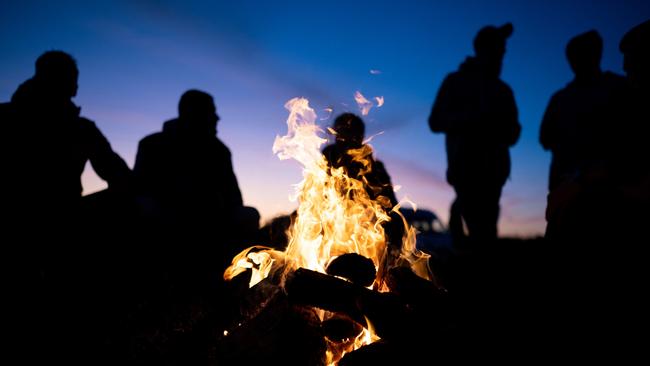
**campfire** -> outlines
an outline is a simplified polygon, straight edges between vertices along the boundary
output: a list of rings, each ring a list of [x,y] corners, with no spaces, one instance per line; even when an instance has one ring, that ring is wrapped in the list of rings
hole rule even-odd
[[[300,312],[298,319],[318,330],[314,339],[323,338],[315,350],[321,353],[316,364],[337,365],[344,355],[379,340],[383,330],[397,325],[385,320],[387,314],[398,319],[407,309],[390,294],[398,289],[408,291],[409,283],[418,283],[437,291],[432,274],[428,267],[428,256],[415,248],[415,231],[403,218],[386,197],[380,196],[373,200],[367,192],[368,183],[349,177],[344,168],[331,168],[320,151],[325,141],[323,129],[316,125],[317,115],[305,98],[294,98],[284,105],[289,111],[287,135],[276,138],[273,149],[280,159],[294,159],[303,166],[303,180],[296,187],[295,195],[290,199],[299,201],[297,212],[287,232],[288,245],[284,251],[258,246],[249,247],[234,258],[223,276],[228,281],[245,272],[250,273],[250,292],[247,296],[247,317],[238,328],[269,325],[271,317],[268,310]],[[350,151],[353,160],[369,170],[372,150],[367,143],[361,148]],[[236,336],[238,329],[225,331],[226,337]],[[390,227],[399,227],[398,234],[388,232]]]

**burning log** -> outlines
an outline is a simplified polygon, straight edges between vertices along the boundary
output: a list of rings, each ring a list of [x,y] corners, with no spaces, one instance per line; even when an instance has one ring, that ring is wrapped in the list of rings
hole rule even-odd
[[[376,272],[374,264],[371,259],[360,255],[356,253],[346,253],[334,259],[331,264],[327,267],[326,272],[331,275],[343,277],[356,284],[366,287],[371,286],[375,280],[376,276]]]
[[[264,292],[272,291],[268,299],[251,318],[243,320],[238,324],[224,332],[223,336],[219,338],[217,348],[218,364],[229,365],[238,364],[245,365],[264,364],[281,362],[288,365],[308,365],[325,366],[324,356],[327,345],[322,332],[320,319],[313,308],[291,304],[284,293],[278,290],[271,290],[272,285],[268,285],[264,288],[256,290]],[[291,347],[291,351],[287,353],[287,347],[292,344],[300,346]]]
[[[303,268],[299,268],[290,277],[285,285],[285,289],[289,299],[293,303],[311,306],[333,312],[345,314],[358,323],[365,326],[366,322],[358,306],[358,302],[361,297],[371,291],[363,287],[341,279],[314,271]]]
[[[374,284],[377,291],[386,291],[387,270],[396,265],[412,267],[419,276],[429,278],[427,258],[415,250],[415,230],[407,225],[397,210],[387,212],[386,197],[369,194],[367,181],[348,176],[345,169],[330,166],[319,148],[326,140],[317,135],[321,131],[315,123],[316,114],[305,98],[294,98],[285,105],[290,112],[287,122],[289,130],[287,135],[275,139],[273,150],[282,159],[293,158],[303,165],[303,181],[297,185],[296,197],[301,202],[286,234],[289,243],[282,252],[270,248],[252,247],[236,256],[224,274],[224,279],[229,280],[246,270],[251,272],[249,287],[272,285],[279,290],[275,296],[285,297],[290,309],[306,309],[315,312],[319,317],[318,331],[328,338],[325,356],[328,364],[336,364],[346,353],[375,341],[380,337],[390,342],[399,342],[405,333],[417,327],[418,321],[402,297],[396,294],[378,292],[365,288]],[[275,312],[268,309],[275,303],[264,300],[266,293],[261,291],[262,298],[253,298],[249,313],[256,319]],[[372,149],[366,144],[362,148],[349,150],[350,157],[369,171],[372,166]],[[396,274],[395,287],[407,296],[418,289],[400,284],[402,275]],[[360,326],[367,327],[359,335]],[[255,304],[263,308],[260,312]]]
[[[345,342],[346,340],[355,339],[363,331],[363,327],[360,324],[345,316],[336,314],[333,317],[322,322],[321,328],[322,328],[325,336],[331,341],[338,343]]]
[[[368,320],[374,328],[378,336],[382,338],[399,338],[406,326],[406,321],[410,318],[408,309],[398,296],[394,294],[377,292],[338,278],[306,269],[300,268],[293,273],[285,288],[290,301],[297,304],[312,306],[333,312],[345,314],[358,323],[368,328]]]
[[[387,277],[387,284],[391,291],[398,295],[416,311],[439,313],[445,313],[449,306],[449,300],[447,292],[445,288],[437,286],[434,282],[426,280],[416,275],[410,268],[402,267],[397,267],[390,270]]]

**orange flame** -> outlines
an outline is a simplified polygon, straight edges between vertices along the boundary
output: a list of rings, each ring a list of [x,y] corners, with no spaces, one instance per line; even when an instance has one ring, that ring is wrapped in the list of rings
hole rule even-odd
[[[373,103],[368,100],[358,91],[356,91],[354,97],[355,100],[358,106],[361,111],[362,115],[368,115],[369,111],[373,107]]]
[[[284,270],[279,280],[282,287],[287,274],[300,267],[324,273],[331,260],[346,253],[357,253],[371,259],[378,273],[385,273],[388,258],[394,258],[390,263],[411,266],[419,276],[430,278],[425,254],[415,250],[415,230],[404,222],[406,228],[401,253],[388,253],[388,249],[383,224],[391,219],[385,208],[389,206],[388,199],[381,196],[375,200],[370,199],[363,182],[346,176],[343,168],[331,168],[319,149],[327,141],[318,135],[325,133],[315,123],[317,116],[306,98],[293,98],[284,105],[290,112],[287,122],[288,134],[275,139],[273,150],[281,160],[294,159],[303,166],[303,180],[298,184],[292,200],[298,200],[299,204],[296,218],[288,231],[289,243],[284,253],[258,246],[247,249],[236,256],[224,274],[224,278],[228,280],[248,269],[252,271],[250,288],[267,277],[275,270]],[[328,364],[336,364],[345,353],[378,340],[370,326],[350,344],[344,345],[331,344],[326,356]],[[350,152],[355,161],[360,162],[367,169],[371,169],[370,160],[373,150],[368,144]],[[398,212],[399,205],[392,210]],[[375,287],[380,285],[376,279]]]

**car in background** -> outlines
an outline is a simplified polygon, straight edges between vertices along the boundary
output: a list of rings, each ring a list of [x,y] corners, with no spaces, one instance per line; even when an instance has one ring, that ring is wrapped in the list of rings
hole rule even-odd
[[[401,207],[400,211],[408,223],[415,228],[417,232],[416,239],[416,248],[440,260],[445,260],[454,253],[451,236],[446,226],[434,212],[424,209],[417,210]]]

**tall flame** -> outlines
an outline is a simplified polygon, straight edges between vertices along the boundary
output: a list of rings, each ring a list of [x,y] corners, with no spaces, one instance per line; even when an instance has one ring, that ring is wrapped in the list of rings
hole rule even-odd
[[[332,259],[347,253],[357,253],[372,260],[378,273],[384,273],[388,249],[383,223],[392,220],[387,211],[387,199],[381,196],[374,200],[370,198],[362,181],[347,176],[343,168],[331,168],[321,152],[321,147],[327,140],[318,136],[325,133],[315,123],[317,116],[306,98],[293,98],[284,105],[290,112],[287,122],[288,134],[275,139],[273,150],[281,160],[294,159],[303,166],[303,180],[297,185],[293,199],[297,199],[299,203],[296,217],[288,231],[289,243],[284,253],[260,247],[249,248],[235,257],[223,276],[227,280],[246,270],[252,270],[251,287],[268,276],[273,270],[274,262],[281,262],[285,274],[301,267],[323,273]],[[404,223],[406,228],[401,253],[393,254],[398,262],[406,262],[410,267],[419,266],[423,268],[415,272],[423,277],[427,277],[426,257],[415,252],[415,230]],[[361,148],[352,151],[353,159],[369,169],[372,150],[367,144]],[[371,330],[366,329],[355,341],[351,351],[378,339]],[[335,364],[346,351],[329,349],[328,362]]]

